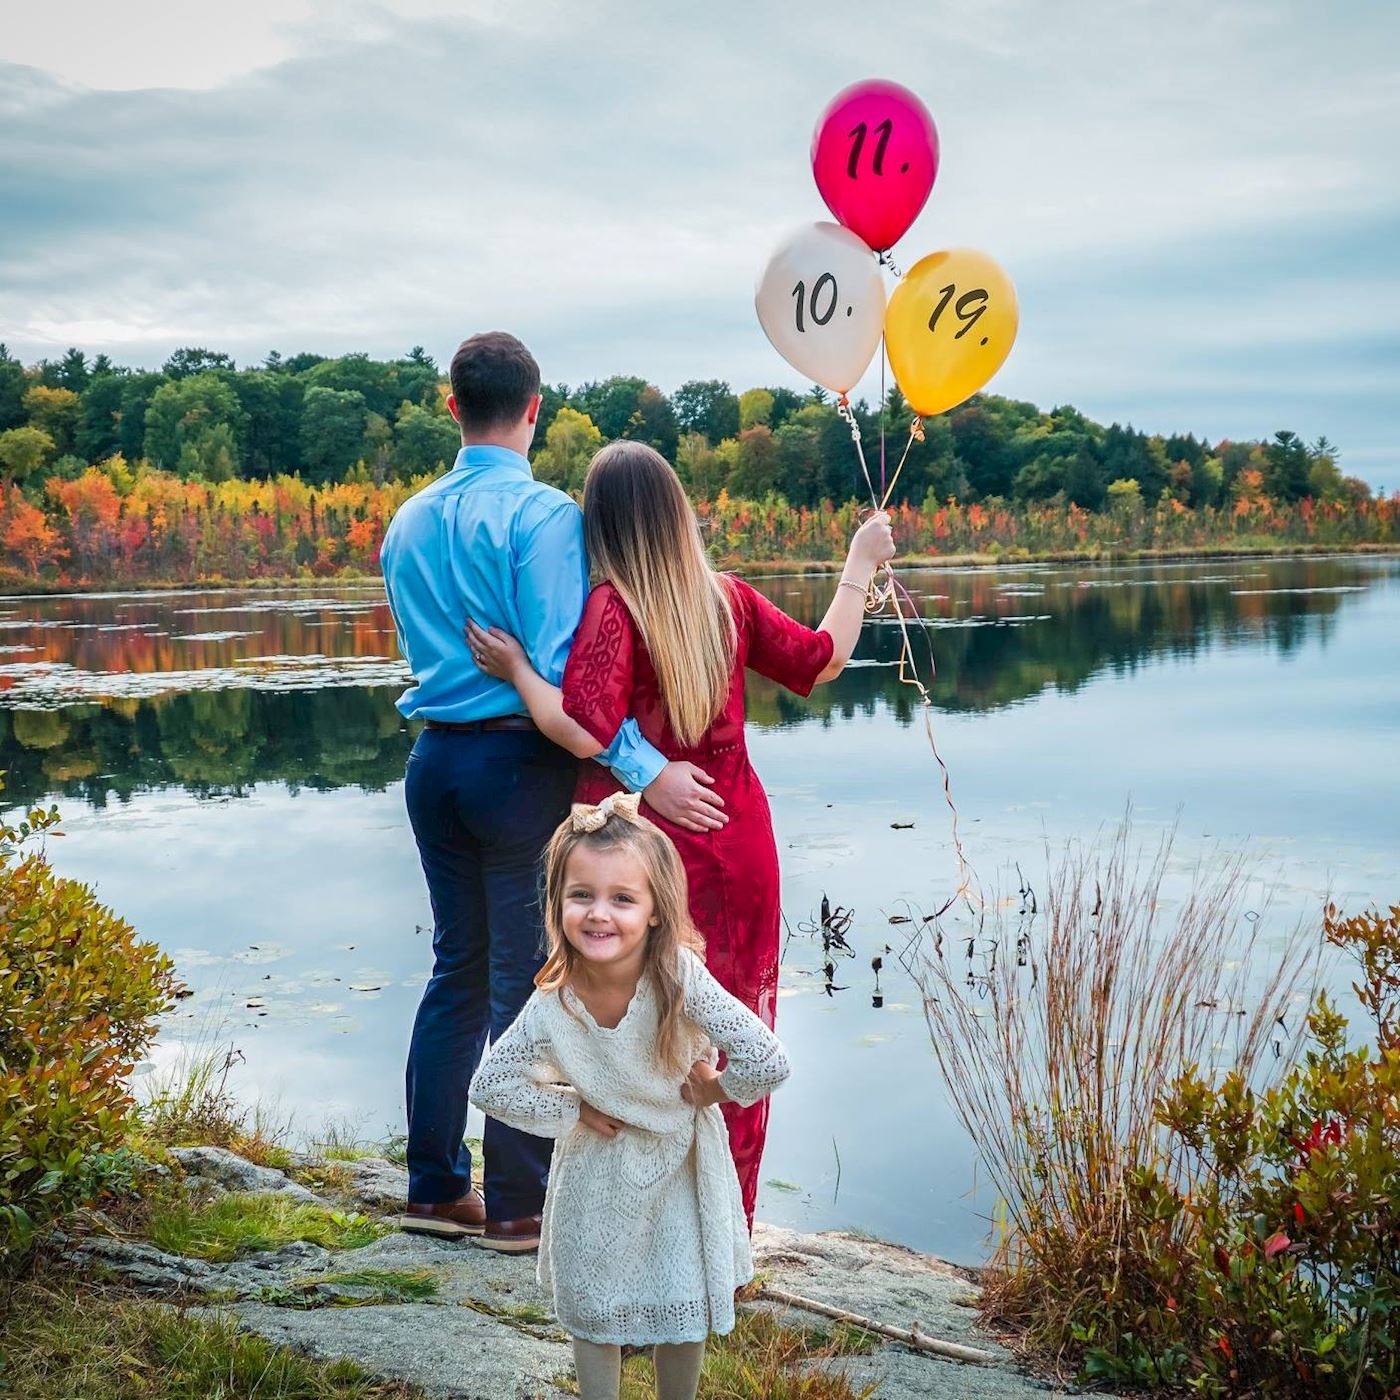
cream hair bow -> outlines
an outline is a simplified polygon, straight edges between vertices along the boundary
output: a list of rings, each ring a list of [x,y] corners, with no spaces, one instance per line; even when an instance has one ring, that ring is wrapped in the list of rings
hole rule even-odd
[[[611,816],[615,815],[634,822],[638,821],[641,796],[637,793],[615,793],[607,796],[596,807],[585,804],[573,804],[571,811],[572,828],[574,832],[591,833],[600,830]]]

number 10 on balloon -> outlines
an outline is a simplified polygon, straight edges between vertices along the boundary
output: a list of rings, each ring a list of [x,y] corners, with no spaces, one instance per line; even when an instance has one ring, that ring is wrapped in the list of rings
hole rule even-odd
[[[882,273],[868,246],[852,232],[827,221],[798,228],[779,243],[759,277],[755,292],[755,308],[766,335],[787,361],[809,379],[836,394],[846,394],[861,379],[879,345],[883,327],[886,298]]]
[[[826,326],[834,314],[839,296],[836,280],[832,273],[823,273],[814,283],[811,290],[809,308],[810,319],[816,326]],[[795,323],[798,333],[805,333],[804,316],[804,301],[806,297],[805,281],[799,279],[791,293],[795,302]],[[820,306],[824,288],[829,288],[830,295],[823,312]],[[849,318],[854,312],[849,305],[845,312]]]

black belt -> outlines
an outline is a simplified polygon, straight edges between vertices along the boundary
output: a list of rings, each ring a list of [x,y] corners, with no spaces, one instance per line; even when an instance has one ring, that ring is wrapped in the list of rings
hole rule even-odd
[[[507,715],[470,722],[456,722],[442,721],[430,718],[425,721],[426,727],[431,729],[470,734],[499,731],[537,731],[537,727],[531,718],[523,715]]]

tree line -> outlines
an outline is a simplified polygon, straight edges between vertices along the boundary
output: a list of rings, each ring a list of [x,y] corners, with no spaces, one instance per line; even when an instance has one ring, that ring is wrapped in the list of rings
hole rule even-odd
[[[460,441],[445,405],[447,386],[438,365],[418,346],[400,359],[272,353],[261,365],[240,367],[224,352],[182,347],[156,371],[114,365],[104,354],[89,359],[79,348],[26,367],[0,344],[0,476],[39,504],[50,481],[75,481],[89,466],[116,457],[203,484],[296,475],[309,484],[408,482],[446,469]],[[1337,448],[1324,437],[1310,444],[1286,430],[1266,440],[1212,442],[1194,434],[1153,435],[1116,423],[1104,427],[1069,405],[1044,411],[1033,404],[987,393],[923,425],[922,438],[909,442],[910,411],[896,387],[882,404],[852,406],[876,478],[883,429],[888,477],[908,441],[910,447],[891,500],[926,507],[949,501],[1027,504],[1055,500],[1093,512],[1172,499],[1190,509],[1227,506],[1244,490],[1260,491],[1275,502],[1357,503],[1372,494],[1366,482],[1342,475]],[[672,462],[696,500],[781,498],[799,508],[865,496],[848,426],[825,391],[756,386],[738,393],[722,380],[689,381],[669,396],[640,376],[615,376],[578,385],[546,384],[532,458],[538,477],[576,492],[593,451],[615,437],[648,442]]]

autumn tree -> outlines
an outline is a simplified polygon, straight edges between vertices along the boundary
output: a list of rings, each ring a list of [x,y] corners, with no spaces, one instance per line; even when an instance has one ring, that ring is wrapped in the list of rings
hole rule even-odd
[[[765,425],[757,425],[740,433],[737,438],[734,465],[726,485],[731,496],[760,498],[779,489],[781,484],[781,466],[773,433]]]
[[[726,468],[719,454],[708,438],[702,433],[684,433],[679,439],[676,464],[677,472],[691,497],[698,500],[713,500],[725,483]]]
[[[745,391],[739,398],[739,431],[758,425],[770,426],[774,408],[774,393],[768,389],[755,387]]]
[[[588,415],[566,405],[560,408],[548,430],[544,445],[535,455],[533,467],[536,478],[568,491],[581,489],[585,473],[592,457],[603,444],[603,435]]]
[[[54,455],[55,442],[48,433],[37,427],[26,425],[0,432],[0,467],[9,480],[21,480],[34,474]]]
[[[36,384],[26,390],[23,397],[24,410],[31,426],[41,429],[53,439],[56,450],[61,453],[70,451],[74,443],[81,412],[79,395],[71,389]]]

